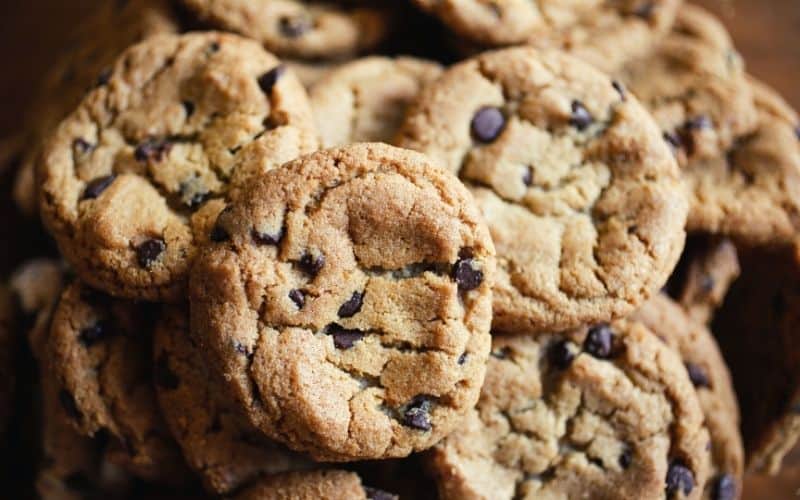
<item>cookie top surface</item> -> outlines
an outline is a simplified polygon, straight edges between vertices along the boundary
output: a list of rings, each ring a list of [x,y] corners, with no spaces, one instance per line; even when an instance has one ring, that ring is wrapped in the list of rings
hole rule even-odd
[[[181,0],[184,4],[202,20],[211,23],[214,27],[232,31],[261,42],[269,50],[279,55],[307,59],[341,57],[354,54],[374,47],[388,34],[390,17],[386,9],[377,7],[380,2],[374,2],[371,7],[367,2],[362,6],[310,1],[288,0]]]
[[[77,431],[91,437],[102,430],[112,437],[118,449],[112,459],[122,467],[140,477],[174,483],[180,482],[188,473],[160,412],[153,387],[151,352],[151,339],[157,312],[156,306],[114,300],[75,281],[65,290],[55,311],[47,344],[48,362],[59,387],[59,399]]]
[[[425,88],[409,112],[396,142],[401,146],[422,151],[455,172],[471,188],[488,223],[498,252],[498,274],[494,302],[494,327],[506,331],[559,331],[628,314],[666,281],[682,249],[687,205],[675,160],[653,120],[639,103],[622,87],[584,63],[561,53],[524,48],[514,48],[485,54],[450,68],[440,79]]]
[[[493,337],[492,352],[480,401],[465,425],[434,448],[430,464],[437,477],[443,499],[580,498],[590,491],[592,498],[636,499],[643,498],[700,498],[709,468],[708,437],[698,399],[680,359],[640,323],[621,320],[611,324],[576,330],[568,333]]]
[[[452,175],[421,154],[375,143],[321,151],[284,165],[254,182],[249,191],[220,215],[214,230],[216,243],[204,247],[193,268],[190,289],[193,333],[204,343],[252,421],[271,437],[319,459],[336,461],[403,456],[427,448],[455,429],[479,395],[490,341],[491,289],[494,277],[494,246],[469,193]]]
[[[374,56],[348,63],[332,71],[315,84],[310,93],[312,108],[323,147],[331,147],[357,142],[390,142],[402,123],[407,106],[416,98],[421,88],[441,75],[442,69],[437,63],[408,57],[391,58]]]
[[[693,162],[684,171],[689,190],[690,208],[687,227],[690,231],[699,231],[726,236],[749,245],[790,244],[800,229],[800,136],[798,132],[800,120],[795,112],[772,90],[757,82],[754,87],[759,121],[757,129],[751,134],[740,138],[725,154],[709,160]]]
[[[180,36],[166,35],[153,37],[125,51],[101,85],[92,91],[49,139],[39,164],[42,188],[40,199],[42,216],[65,257],[85,282],[113,295],[137,299],[179,301],[185,289],[186,275],[197,244],[207,236],[206,225],[214,220],[226,197],[234,197],[248,179],[316,147],[310,106],[303,86],[258,44],[235,36],[216,33],[197,33]]]
[[[739,428],[739,410],[730,375],[714,338],[710,331],[702,325],[692,320],[680,306],[663,294],[659,294],[646,303],[634,316],[675,351],[682,359],[690,380],[696,389],[711,441],[711,469],[702,498],[714,500],[721,498],[737,499],[742,491],[742,479],[744,464],[744,453]]]
[[[376,498],[369,496],[356,473],[338,470],[321,470],[315,471],[299,472],[280,474],[264,479],[235,496],[235,500],[315,500],[323,498],[330,500],[377,500],[385,498],[389,500],[396,497],[389,496]]]
[[[673,30],[654,51],[642,58],[634,60],[623,68],[617,75],[652,113],[663,132],[665,138],[673,148],[682,166],[693,160],[718,157],[741,136],[754,130],[757,125],[757,117],[751,89],[747,82],[743,63],[724,27],[717,19],[699,7],[688,5],[680,10]]]
[[[310,461],[266,439],[240,414],[233,399],[215,373],[208,369],[201,349],[193,343],[189,333],[188,311],[176,307],[165,310],[156,327],[154,338],[155,387],[164,417],[173,435],[181,447],[188,463],[203,479],[204,485],[209,492],[221,495],[229,494],[252,482],[260,475],[270,475],[287,471],[309,468]]]

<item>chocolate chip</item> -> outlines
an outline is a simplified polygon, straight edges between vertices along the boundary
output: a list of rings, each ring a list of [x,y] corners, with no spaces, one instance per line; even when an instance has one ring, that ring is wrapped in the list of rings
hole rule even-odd
[[[715,280],[713,276],[708,274],[704,274],[701,278],[700,283],[700,288],[703,293],[707,295],[711,293],[714,289],[715,284]]]
[[[471,130],[473,138],[478,141],[484,143],[491,143],[500,135],[505,126],[506,122],[505,116],[499,108],[486,106],[479,109],[475,114],[471,122]]]
[[[654,11],[655,6],[653,2],[648,2],[643,5],[639,6],[634,12],[635,15],[643,19],[647,20],[651,19]]]
[[[298,262],[300,269],[305,273],[311,277],[315,277],[325,265],[325,258],[323,254],[319,254],[316,258],[310,253],[304,253]]]
[[[230,234],[218,223],[213,227],[209,236],[210,240],[218,243],[228,241],[230,238]]]
[[[102,340],[110,336],[113,329],[109,322],[105,321],[99,321],[94,324],[80,330],[78,337],[79,341],[86,347],[90,347]]]
[[[620,455],[618,459],[619,464],[622,469],[628,469],[631,464],[633,459],[631,450],[629,448],[625,448]]]
[[[296,289],[292,289],[288,295],[289,297],[299,309],[303,309],[305,302],[305,296],[302,290]]]
[[[680,137],[673,132],[664,131],[663,136],[664,140],[675,150],[681,149],[682,145],[682,141]]]
[[[666,493],[668,497],[681,492],[685,495],[689,495],[695,486],[694,476],[691,470],[680,460],[675,460],[669,466],[666,478]]]
[[[110,80],[112,73],[111,68],[105,68],[98,76],[96,82],[96,86],[103,86],[107,84]]]
[[[432,427],[429,414],[432,406],[430,399],[426,396],[417,396],[407,407],[403,415],[403,423],[404,425],[418,430],[429,431]]]
[[[360,341],[365,335],[365,333],[359,330],[351,329],[347,329],[335,323],[326,326],[325,333],[333,337],[334,344],[337,349],[346,350],[352,348],[356,342]]]
[[[382,490],[374,488],[368,487],[363,487],[367,500],[396,500],[399,498],[397,496]]]
[[[557,342],[551,346],[548,352],[548,358],[551,364],[552,364],[561,370],[567,369],[571,364],[575,357],[574,353],[571,349],[570,343],[565,340]]]
[[[210,196],[209,192],[197,177],[194,177],[182,182],[179,187],[182,202],[191,209],[194,209],[203,204]]]
[[[360,292],[356,291],[352,295],[346,302],[341,305],[338,311],[338,316],[341,318],[349,318],[353,316],[359,312],[363,304],[364,292]]]
[[[572,114],[569,123],[580,131],[584,130],[592,124],[594,120],[591,114],[581,101],[574,100],[571,105]]]
[[[300,15],[295,16],[285,16],[281,18],[279,22],[281,31],[286,37],[293,38],[299,37],[308,31],[312,26],[311,21],[308,17]]]
[[[258,78],[258,83],[261,89],[265,94],[269,94],[279,79],[283,76],[286,71],[286,66],[281,64],[268,71]]]
[[[690,379],[695,387],[701,387],[710,388],[710,382],[705,368],[697,364],[687,362],[685,365]]]
[[[457,284],[459,291],[466,292],[478,288],[483,281],[484,276],[482,270],[476,269],[474,260],[471,256],[473,251],[470,248],[468,254],[462,249],[459,260],[454,264],[451,275]]]
[[[611,356],[614,333],[608,325],[597,325],[589,330],[583,346],[584,350],[591,355],[599,359],[607,359]]]
[[[139,265],[144,268],[149,268],[160,256],[166,250],[166,244],[164,240],[159,238],[153,238],[145,241],[136,247],[136,254]]]
[[[735,478],[730,474],[721,474],[716,479],[713,487],[712,500],[735,500],[737,497],[737,487]]]
[[[219,42],[215,41],[209,45],[209,50],[208,48],[209,53],[215,53],[219,51],[221,47]]]
[[[195,110],[195,104],[190,101],[186,100],[182,102],[187,118],[191,117],[194,114]]]
[[[76,138],[72,144],[73,151],[78,155],[84,155],[94,150],[95,146],[82,138]]]
[[[468,356],[468,353],[464,352],[459,357],[457,361],[458,365],[464,365],[467,360]]]
[[[274,246],[278,245],[283,237],[284,233],[283,229],[281,229],[276,233],[271,234],[264,232],[260,232],[254,229],[253,228],[251,235],[255,243],[259,245],[269,245]]]
[[[155,383],[160,387],[167,390],[174,390],[178,388],[180,384],[180,379],[174,372],[169,365],[169,358],[167,353],[161,353],[156,362],[154,378],[155,378]]]
[[[172,143],[168,141],[161,141],[154,139],[148,139],[138,145],[134,151],[134,156],[137,161],[144,163],[152,160],[158,162],[162,161],[170,152],[172,147]]]
[[[627,98],[627,93],[625,88],[621,82],[615,80],[613,81],[612,82],[612,86],[617,92],[620,96],[620,97],[624,102]]]
[[[88,183],[84,191],[82,199],[96,199],[113,183],[117,176],[114,174],[94,179]]]
[[[71,418],[75,420],[81,420],[82,414],[78,408],[76,401],[74,397],[71,393],[63,389],[59,391],[58,399],[61,405],[66,414]]]
[[[533,169],[531,166],[527,166],[524,171],[522,177],[522,181],[524,185],[530,187],[533,183]]]
[[[700,115],[686,121],[683,127],[687,130],[696,130],[712,128],[713,124],[709,117],[705,115]]]
[[[238,353],[245,356],[249,357],[252,355],[247,348],[247,347],[242,344],[238,342],[234,342],[234,350]]]

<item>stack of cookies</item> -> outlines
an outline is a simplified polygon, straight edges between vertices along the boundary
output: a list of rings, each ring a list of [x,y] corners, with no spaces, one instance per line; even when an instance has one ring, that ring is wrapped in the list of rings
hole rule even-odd
[[[312,2],[288,0],[133,0],[103,3],[78,31],[58,66],[46,76],[21,140],[6,142],[18,155],[14,199],[34,224],[40,222],[58,248],[21,265],[0,292],[0,423],[34,432],[31,488],[43,499],[113,498],[360,499],[740,499],[746,471],[776,473],[800,433],[800,238],[800,133],[798,116],[775,92],[748,75],[722,24],[704,9],[676,0],[601,2],[516,1]],[[36,369],[10,355],[28,344]]]

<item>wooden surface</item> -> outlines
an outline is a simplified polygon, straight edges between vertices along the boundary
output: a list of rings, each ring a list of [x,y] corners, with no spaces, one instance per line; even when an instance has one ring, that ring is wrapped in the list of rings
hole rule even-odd
[[[2,77],[0,81],[0,138],[16,132],[23,119],[28,100],[35,90],[38,78],[57,57],[66,35],[80,20],[97,0],[0,0],[0,46],[5,48]],[[727,25],[747,63],[750,72],[776,87],[796,108],[800,108],[800,0],[696,0],[701,4],[718,13]],[[787,460],[787,464],[779,478],[753,477],[748,478],[745,492],[748,499],[785,499],[800,498],[800,452],[796,452]],[[5,174],[0,180],[0,213],[4,222],[0,227],[0,274],[5,274],[11,263],[21,257],[15,250],[18,246],[15,242],[31,238],[31,228],[24,223],[14,222],[8,196],[9,177]]]

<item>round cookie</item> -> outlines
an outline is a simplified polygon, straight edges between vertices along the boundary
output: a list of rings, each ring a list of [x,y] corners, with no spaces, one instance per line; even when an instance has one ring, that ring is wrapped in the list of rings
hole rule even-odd
[[[113,438],[110,459],[138,477],[170,483],[181,483],[188,473],[177,448],[161,416],[153,386],[151,351],[152,334],[157,312],[156,306],[113,300],[76,281],[65,290],[55,311],[46,348],[46,356],[58,385],[58,399],[79,433],[92,437],[103,431]]]
[[[614,499],[701,498],[709,469],[708,435],[696,393],[679,358],[639,322],[619,321],[559,334],[494,336],[486,379],[477,407],[459,431],[452,434],[433,449],[429,465],[437,477],[441,499],[497,499],[581,498],[585,497]]]
[[[441,66],[433,62],[407,57],[392,58],[373,56],[348,63],[331,72],[316,83],[310,94],[312,108],[323,148],[358,142],[391,142],[402,122],[407,107],[416,97],[423,86],[437,78],[442,72]]]
[[[219,495],[227,495],[254,481],[261,475],[270,475],[287,471],[311,468],[310,461],[264,438],[239,413],[235,403],[225,389],[222,381],[207,367],[201,351],[192,341],[189,335],[188,311],[175,307],[165,309],[156,327],[154,337],[155,388],[164,417],[190,466],[202,479],[208,492]]]
[[[178,301],[183,297],[188,270],[198,243],[207,238],[207,227],[215,219],[226,198],[232,198],[253,177],[317,147],[308,97],[300,83],[256,43],[231,35],[215,33],[196,33],[179,36],[155,36],[125,51],[104,80],[59,127],[45,147],[39,166],[42,188],[40,199],[42,216],[67,261],[71,263],[83,281],[112,295],[136,299]]]
[[[359,477],[356,473],[338,470],[322,470],[316,471],[285,473],[266,478],[260,481],[234,497],[234,500],[315,500],[319,499],[334,500],[397,500],[398,497],[382,491],[363,486]]]
[[[780,247],[762,247],[749,250],[740,249],[741,275],[731,288],[723,304],[714,317],[711,328],[717,337],[721,349],[732,375],[742,414],[742,431],[749,470],[777,474],[783,458],[794,446],[800,436],[800,376],[797,369],[800,364],[800,340],[797,334],[797,326],[800,322],[800,242],[793,245]]]
[[[37,192],[34,166],[44,141],[57,127],[60,121],[76,108],[87,92],[105,78],[108,70],[117,56],[130,46],[150,36],[165,33],[174,33],[180,30],[169,0],[137,0],[125,2],[98,2],[91,14],[74,32],[56,61],[43,77],[39,88],[25,117],[24,130],[25,149],[15,180],[13,194],[16,204],[25,215],[32,216],[37,212]]]
[[[659,294],[646,303],[634,316],[675,351],[683,361],[690,379],[696,390],[705,419],[705,424],[709,432],[711,445],[711,471],[702,497],[709,500],[732,500],[741,497],[744,454],[739,428],[739,410],[730,375],[712,334],[703,325],[692,320],[680,306],[663,294]]]
[[[683,248],[687,205],[675,160],[651,117],[625,89],[588,65],[560,52],[514,48],[485,54],[452,67],[440,79],[425,88],[409,112],[396,142],[403,147],[419,150],[455,172],[470,187],[488,223],[498,254],[498,277],[495,290],[493,328],[503,331],[559,331],[627,315],[665,283]]]
[[[682,167],[691,161],[718,157],[741,136],[754,130],[757,125],[757,117],[751,89],[747,82],[743,63],[723,25],[709,13],[699,7],[687,5],[680,10],[672,31],[655,50],[646,56],[630,62],[617,75],[651,112],[663,131],[665,140],[671,145]]]
[[[494,246],[469,193],[453,176],[421,154],[375,143],[321,151],[287,164],[258,179],[244,195],[221,214],[214,229],[215,243],[204,246],[193,268],[190,287],[192,333],[200,339],[253,423],[270,437],[321,460],[342,461],[399,457],[428,448],[457,427],[478,398],[490,342],[491,292],[494,276]]]
[[[386,9],[375,7],[379,2],[361,6],[298,0],[181,0],[184,4],[202,20],[216,27],[235,32],[260,42],[269,50],[280,56],[306,59],[343,57],[373,48],[388,34],[390,17]]]
[[[711,160],[693,162],[683,171],[689,190],[690,208],[687,226],[689,231],[698,231],[727,236],[747,245],[770,245],[791,243],[800,229],[800,136],[798,132],[800,120],[794,110],[773,91],[752,79],[759,123],[754,133],[740,138],[727,153]]]
[[[16,379],[16,350],[18,343],[18,337],[15,325],[15,310],[12,292],[5,286],[0,286],[0,443],[4,442],[3,438],[6,430],[6,426],[14,409],[13,404]]]

